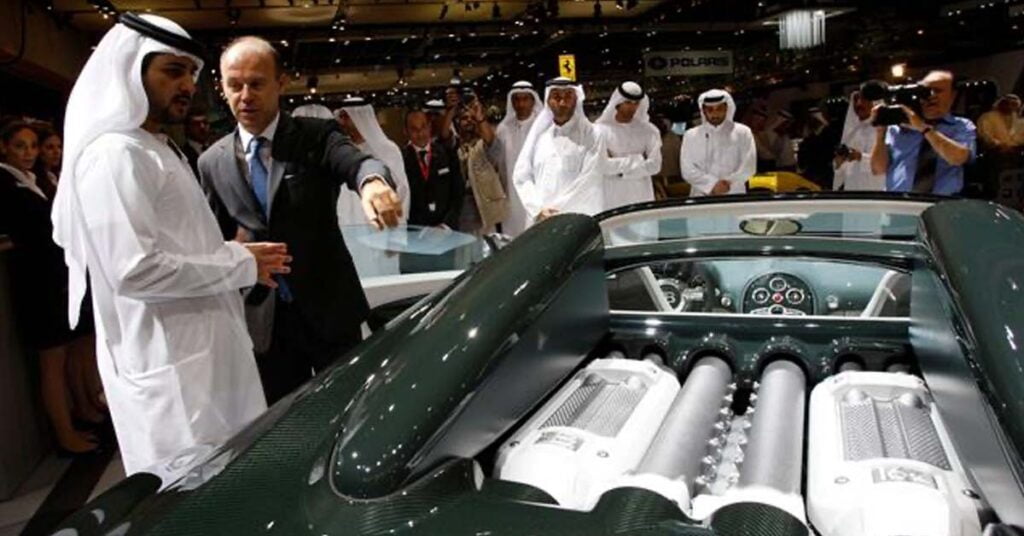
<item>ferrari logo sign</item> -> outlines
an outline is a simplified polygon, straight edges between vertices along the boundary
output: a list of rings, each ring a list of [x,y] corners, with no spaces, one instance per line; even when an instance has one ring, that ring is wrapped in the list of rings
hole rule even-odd
[[[558,61],[560,76],[567,78],[573,81],[577,81],[577,76],[575,64],[575,56],[572,54],[566,54],[558,56]]]

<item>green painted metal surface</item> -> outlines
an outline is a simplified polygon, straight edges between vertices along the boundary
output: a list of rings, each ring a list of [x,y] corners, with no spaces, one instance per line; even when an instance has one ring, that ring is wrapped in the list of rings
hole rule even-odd
[[[993,400],[993,408],[1020,455],[1024,455],[1024,217],[1019,213],[996,204],[965,200],[938,205],[926,211],[922,218],[926,242],[933,252],[941,272],[955,301],[964,313],[969,346],[974,350],[971,359],[976,363],[983,389]]]

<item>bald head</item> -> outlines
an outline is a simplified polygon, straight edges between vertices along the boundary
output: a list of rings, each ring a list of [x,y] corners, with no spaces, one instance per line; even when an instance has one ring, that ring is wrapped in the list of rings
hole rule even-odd
[[[954,76],[952,72],[945,70],[932,70],[921,80],[921,84],[925,84],[937,82],[943,82],[952,84],[954,80]]]
[[[284,70],[281,58],[279,53],[269,42],[262,38],[254,36],[245,36],[234,39],[227,45],[221,55],[220,62],[222,70],[226,61],[234,61],[240,56],[250,55],[265,56],[270,59],[275,69],[275,75],[278,76],[282,75]]]

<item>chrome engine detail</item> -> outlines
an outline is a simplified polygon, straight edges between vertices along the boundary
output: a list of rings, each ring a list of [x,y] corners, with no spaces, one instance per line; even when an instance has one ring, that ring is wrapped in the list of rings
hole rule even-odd
[[[722,507],[739,502],[757,502],[775,507],[802,521],[805,517],[801,494],[804,408],[806,378],[802,368],[790,361],[781,358],[766,365],[751,399],[751,405],[743,415],[734,417],[728,430],[713,446],[714,450],[707,460],[709,467],[705,492],[695,498],[691,515],[699,519],[706,518]]]

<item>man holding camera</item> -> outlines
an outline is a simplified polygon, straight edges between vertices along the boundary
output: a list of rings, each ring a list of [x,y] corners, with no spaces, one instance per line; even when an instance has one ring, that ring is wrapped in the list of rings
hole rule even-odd
[[[903,115],[895,124],[887,118],[895,108],[879,105],[872,110],[871,120],[876,127],[876,142],[871,155],[871,171],[876,174],[886,173],[887,191],[929,193],[943,195],[955,195],[962,190],[964,182],[964,166],[974,158],[976,151],[976,128],[970,120],[952,115],[951,110],[955,97],[953,74],[947,71],[931,71],[920,83],[931,95],[919,97],[920,114],[904,103],[896,105]]]
[[[508,198],[499,176],[498,166],[504,151],[501,140],[497,138],[494,127],[486,118],[481,102],[474,97],[463,109],[458,118],[458,142],[457,154],[462,176],[466,182],[459,224],[460,231],[479,235],[495,232],[496,226],[504,220],[508,212]]]
[[[848,191],[885,191],[885,173],[872,173],[870,157],[876,144],[876,136],[875,129],[871,122],[872,111],[877,102],[884,96],[885,88],[884,83],[872,80],[864,83],[859,89],[851,94],[842,132],[840,145],[835,152],[833,164],[835,170],[832,189]]]

